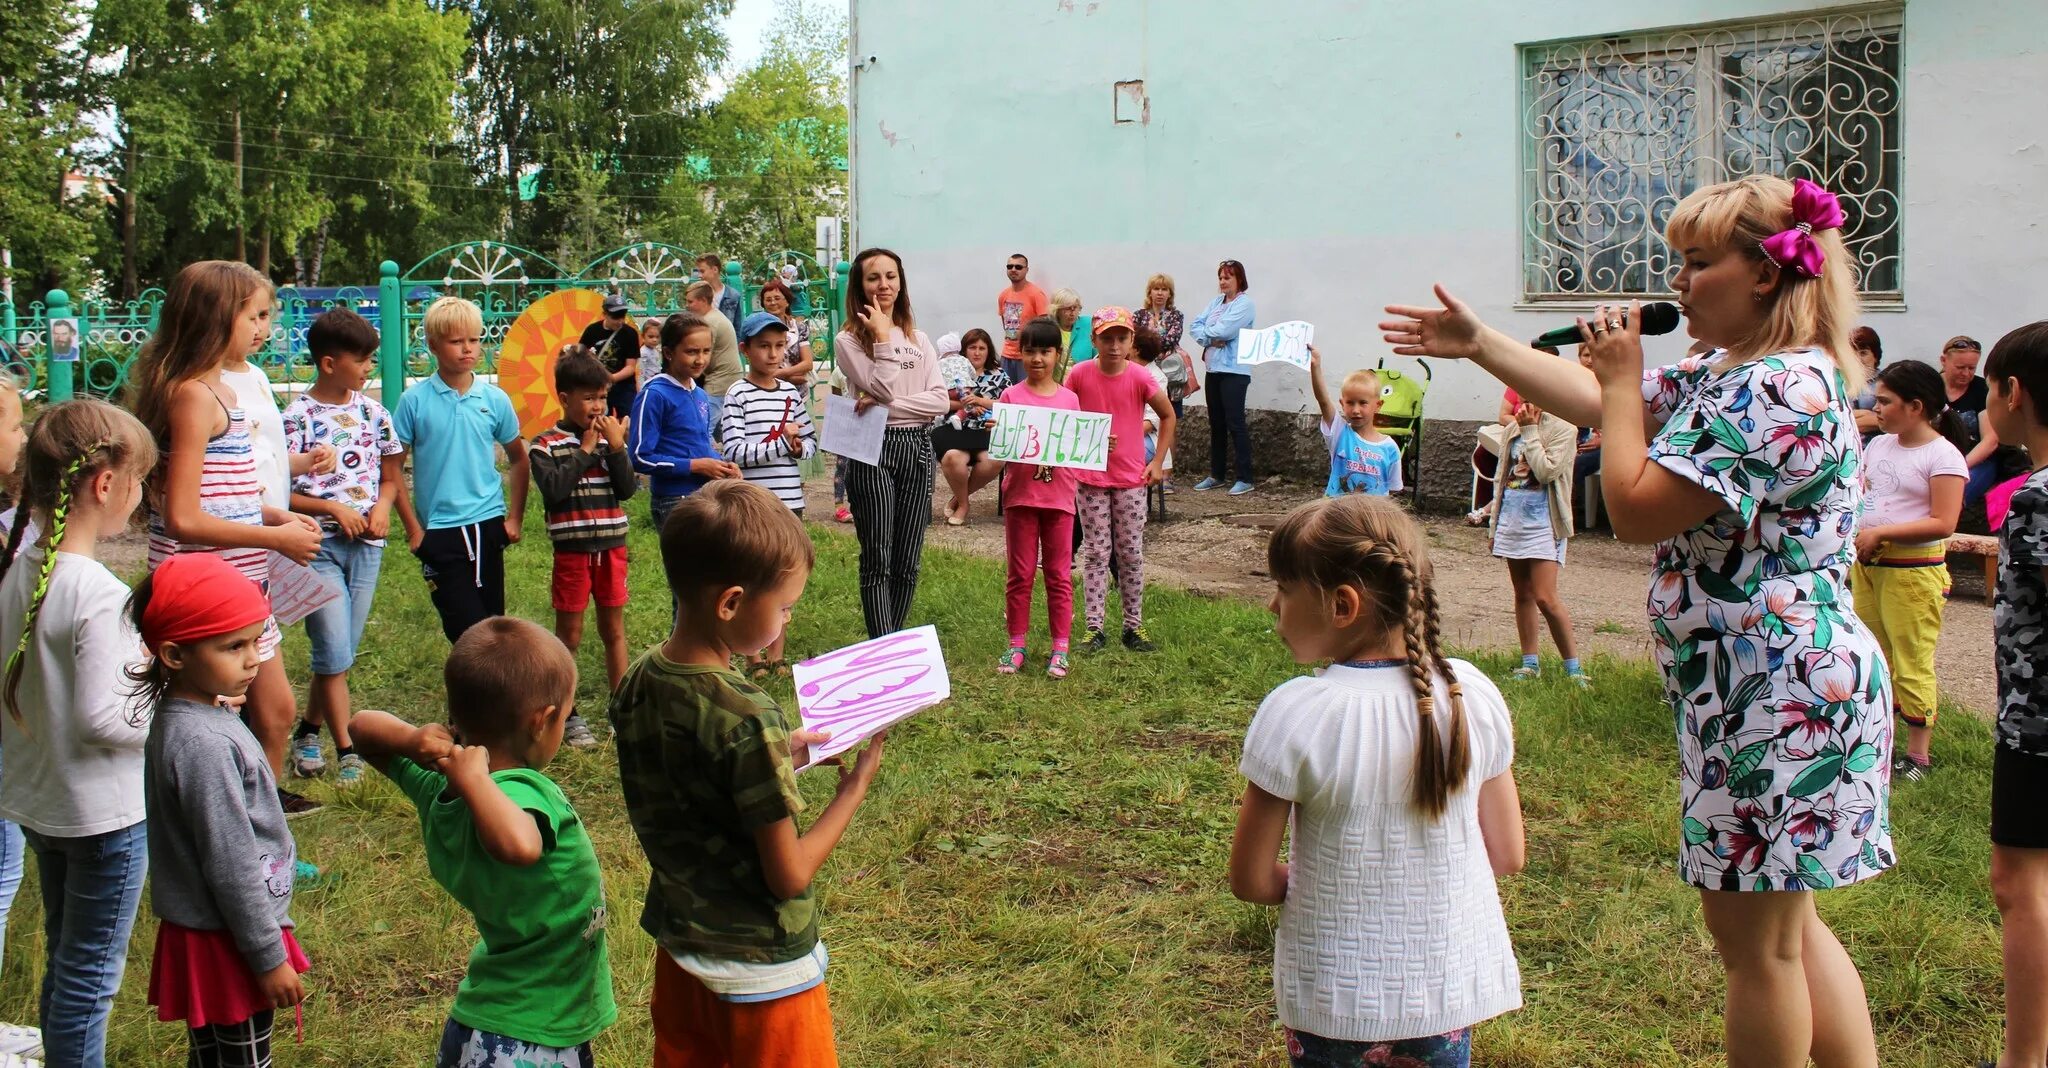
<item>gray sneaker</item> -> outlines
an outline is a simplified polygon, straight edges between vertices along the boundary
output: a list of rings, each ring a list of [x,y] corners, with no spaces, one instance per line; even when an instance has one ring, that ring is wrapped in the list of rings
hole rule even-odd
[[[580,714],[572,714],[564,726],[563,743],[574,749],[588,749],[600,745],[599,741],[589,726]]]
[[[321,744],[318,735],[308,735],[294,740],[293,749],[292,767],[295,774],[303,778],[316,778],[324,774],[327,766],[323,758]]]

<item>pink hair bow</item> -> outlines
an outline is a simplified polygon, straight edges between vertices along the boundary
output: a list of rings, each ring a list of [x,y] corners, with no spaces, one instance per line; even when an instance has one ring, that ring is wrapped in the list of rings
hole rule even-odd
[[[1811,235],[1817,230],[1837,229],[1845,223],[1845,216],[1838,198],[1818,184],[1803,178],[1794,179],[1792,206],[1794,226],[1762,241],[1762,252],[1776,265],[1810,278],[1819,278],[1825,262],[1825,253]]]

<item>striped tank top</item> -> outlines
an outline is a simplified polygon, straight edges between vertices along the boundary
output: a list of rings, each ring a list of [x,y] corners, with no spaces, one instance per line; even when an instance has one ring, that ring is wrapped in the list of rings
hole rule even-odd
[[[263,526],[262,485],[258,478],[253,439],[242,408],[227,409],[229,422],[225,432],[207,441],[199,489],[202,509],[207,515],[230,522]],[[161,510],[153,510],[149,520],[148,560],[151,571],[173,555],[204,552],[216,553],[267,592],[269,579],[269,550],[261,548],[227,548],[180,542],[166,534]]]

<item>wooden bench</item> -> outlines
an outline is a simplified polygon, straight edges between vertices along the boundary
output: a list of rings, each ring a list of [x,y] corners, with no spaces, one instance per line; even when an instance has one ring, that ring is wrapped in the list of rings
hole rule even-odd
[[[1947,555],[1952,558],[1960,556],[1979,558],[1983,570],[1985,591],[1984,598],[1987,605],[1992,603],[1998,581],[2000,544],[1999,539],[1995,536],[1956,534],[1949,538],[1946,547]]]

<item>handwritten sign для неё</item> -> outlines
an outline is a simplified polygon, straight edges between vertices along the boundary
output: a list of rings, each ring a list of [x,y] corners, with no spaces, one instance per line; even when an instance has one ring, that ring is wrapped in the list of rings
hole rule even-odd
[[[1304,321],[1289,321],[1265,328],[1242,330],[1238,336],[1237,363],[1247,366],[1271,362],[1284,362],[1305,370],[1310,366],[1309,345],[1313,343],[1314,325]]]
[[[989,457],[1003,461],[1101,471],[1107,467],[1111,418],[1108,414],[1049,408],[1020,404],[997,404],[992,411]]]
[[[946,700],[950,695],[950,680],[934,626],[928,625],[855,644],[793,665],[792,674],[802,725],[809,730],[830,732],[831,738],[810,748],[808,767],[860,745],[875,734],[916,713]]]

